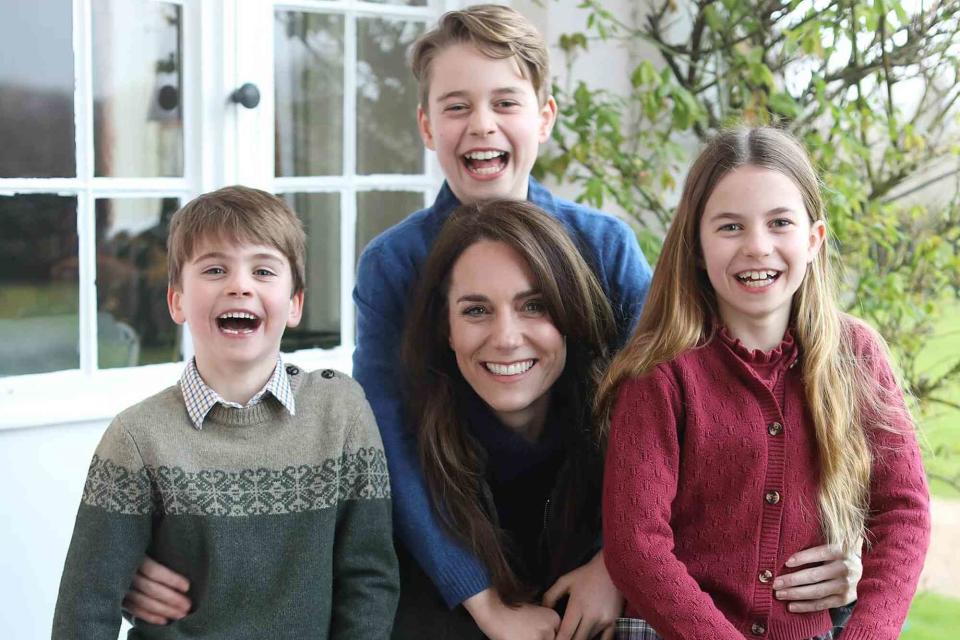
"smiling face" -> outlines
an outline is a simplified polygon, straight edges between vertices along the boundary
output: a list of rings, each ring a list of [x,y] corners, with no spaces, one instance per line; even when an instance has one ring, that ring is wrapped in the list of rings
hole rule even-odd
[[[293,279],[288,259],[274,247],[226,242],[219,239],[206,239],[196,245],[194,255],[183,267],[179,288],[168,288],[168,304],[172,319],[179,324],[188,324],[195,348],[197,367],[206,381],[217,378],[216,372],[233,371],[264,372],[264,379],[269,376],[275,365],[284,328],[298,324],[302,313],[303,291],[292,294]]]
[[[556,104],[551,97],[541,106],[529,79],[524,78],[515,58],[491,59],[470,44],[457,44],[444,49],[431,63],[429,73],[429,104],[418,111],[418,120],[422,139],[426,147],[435,151],[444,174],[453,192],[463,204],[498,198],[526,199],[529,174],[537,157],[539,145],[548,139],[556,114]]]
[[[719,181],[707,201],[700,222],[700,240],[704,266],[716,295],[720,316],[733,335],[740,338],[757,334],[757,329],[767,328],[770,335],[782,336],[788,325],[793,294],[800,288],[808,265],[815,257],[825,238],[825,223],[821,220],[811,222],[800,191],[791,179],[779,172],[747,164],[730,172]]]
[[[550,390],[564,369],[566,358],[566,341],[553,324],[529,266],[517,252],[505,243],[482,240],[465,249],[453,267],[448,295],[449,342],[459,369],[464,378],[504,424],[532,438],[536,438],[546,417]]]

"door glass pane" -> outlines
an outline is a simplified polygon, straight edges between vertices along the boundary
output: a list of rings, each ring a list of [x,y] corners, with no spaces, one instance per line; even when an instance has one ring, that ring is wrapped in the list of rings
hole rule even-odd
[[[166,244],[169,219],[179,206],[176,198],[157,199],[104,199],[96,201],[98,343],[98,364],[100,368],[124,367],[155,363],[176,361],[180,359],[180,329],[170,318],[166,303],[167,277],[167,261]]]
[[[366,245],[380,233],[404,219],[408,215],[424,207],[424,195],[418,192],[382,191],[370,191],[357,193],[356,255],[357,259]]]
[[[183,175],[182,75],[182,46],[181,7],[175,4],[145,0],[99,0],[92,5],[95,172],[97,176],[120,177],[162,177]]]
[[[424,171],[424,151],[416,125],[417,84],[407,64],[407,49],[423,31],[423,23],[367,18],[362,18],[357,20],[358,44],[357,95],[357,173],[362,174],[393,173],[418,174]]]
[[[0,198],[0,376],[79,368],[79,301],[77,207],[76,198],[43,194]]]
[[[277,176],[340,175],[343,171],[343,50],[344,16],[283,11],[276,13],[274,22],[275,60],[276,158],[275,171]]]
[[[73,96],[74,90],[74,62],[72,42],[72,0],[33,0],[0,4],[0,142],[0,177],[71,177],[76,175]]]
[[[305,268],[306,291],[303,316],[298,328],[287,328],[280,348],[286,352],[315,347],[330,348],[340,344],[340,201],[338,193],[312,193],[308,194],[284,194],[284,199],[299,216],[303,223],[307,238],[307,252]]]

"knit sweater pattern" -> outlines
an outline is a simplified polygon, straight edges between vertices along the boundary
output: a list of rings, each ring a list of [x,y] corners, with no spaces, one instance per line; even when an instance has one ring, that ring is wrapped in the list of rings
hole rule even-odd
[[[398,595],[397,565],[392,543],[389,482],[385,458],[373,416],[358,384],[345,375],[331,371],[306,373],[291,365],[286,368],[296,401],[296,416],[291,416],[273,396],[242,410],[219,405],[210,410],[200,431],[190,423],[179,386],[173,386],[121,413],[106,430],[90,465],[64,570],[54,619],[53,638],[115,639],[119,630],[121,601],[145,553],[189,579],[193,610],[184,618],[162,627],[135,620],[129,639],[221,638],[225,639],[309,637],[364,640],[389,637]]]
[[[794,640],[822,634],[832,627],[827,611],[793,614],[773,594],[773,578],[793,570],[784,564],[793,553],[823,543],[818,508],[820,465],[811,416],[807,410],[797,348],[790,341],[771,352],[752,351],[721,335],[622,385],[613,415],[605,471],[603,507],[605,560],[612,579],[628,601],[626,615],[646,619],[664,639],[740,640],[745,637]],[[873,332],[850,319],[848,332],[858,358],[898,406],[901,421],[894,431],[867,428],[872,457],[867,545],[863,549],[863,573],[854,612],[843,633],[844,640],[897,639],[915,589],[929,540],[929,496],[914,431],[893,375]]]

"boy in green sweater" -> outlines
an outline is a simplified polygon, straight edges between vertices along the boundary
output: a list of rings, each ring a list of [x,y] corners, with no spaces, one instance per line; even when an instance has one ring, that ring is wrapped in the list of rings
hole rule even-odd
[[[169,625],[155,626],[136,619],[129,638],[275,638],[300,637],[368,640],[389,637],[398,595],[398,578],[391,530],[389,480],[379,432],[361,388],[349,376],[329,370],[308,373],[282,361],[278,352],[283,331],[301,320],[304,291],[304,233],[294,213],[277,197],[255,189],[230,187],[195,198],[176,214],[170,224],[168,306],[175,322],[189,325],[196,353],[177,384],[119,414],[108,427],[92,459],[65,565],[53,624],[53,638],[115,640],[119,630],[122,599],[145,553],[190,579],[191,614]]]

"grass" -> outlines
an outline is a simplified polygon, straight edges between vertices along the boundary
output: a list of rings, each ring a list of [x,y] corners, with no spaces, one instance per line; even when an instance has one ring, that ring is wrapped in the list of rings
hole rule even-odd
[[[957,621],[960,621],[960,600],[950,598],[930,593],[921,593],[914,599],[900,639],[905,640],[950,640],[957,637]]]

